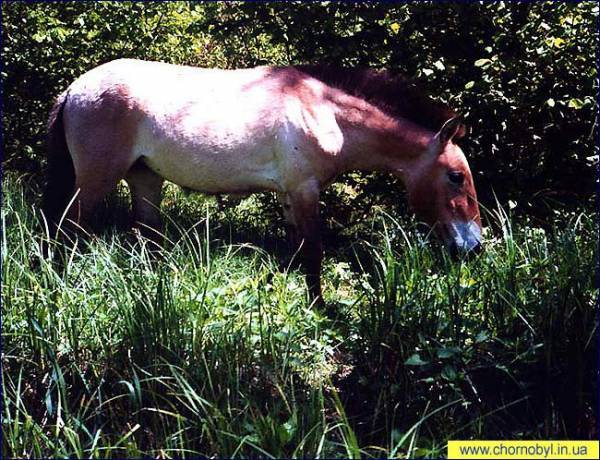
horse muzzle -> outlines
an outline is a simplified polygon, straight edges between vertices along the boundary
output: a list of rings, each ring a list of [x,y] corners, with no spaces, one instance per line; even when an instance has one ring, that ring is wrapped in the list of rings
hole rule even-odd
[[[463,222],[457,221],[444,226],[446,245],[450,253],[454,256],[461,254],[466,254],[479,253],[482,249],[482,240],[480,226],[475,221]]]

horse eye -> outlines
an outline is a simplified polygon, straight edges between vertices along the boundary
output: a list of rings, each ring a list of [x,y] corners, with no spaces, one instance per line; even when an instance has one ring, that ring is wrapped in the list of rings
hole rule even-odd
[[[448,177],[451,183],[455,184],[456,185],[462,185],[462,184],[464,180],[464,174],[461,172],[451,171],[449,172],[448,173]]]

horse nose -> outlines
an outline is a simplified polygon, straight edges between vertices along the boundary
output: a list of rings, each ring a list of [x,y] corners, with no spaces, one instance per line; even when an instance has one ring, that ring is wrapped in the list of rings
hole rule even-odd
[[[469,222],[453,222],[446,227],[448,237],[448,248],[451,254],[455,255],[459,253],[466,254],[471,254],[481,252],[481,232],[479,227],[475,222],[471,221]]]

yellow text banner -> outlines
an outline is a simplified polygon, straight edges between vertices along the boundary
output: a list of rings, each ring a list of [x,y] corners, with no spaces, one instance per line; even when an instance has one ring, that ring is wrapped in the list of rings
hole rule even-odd
[[[455,459],[541,459],[599,459],[599,441],[573,441],[569,440],[545,441],[517,441],[487,440],[467,441],[456,440],[448,442],[448,459]]]

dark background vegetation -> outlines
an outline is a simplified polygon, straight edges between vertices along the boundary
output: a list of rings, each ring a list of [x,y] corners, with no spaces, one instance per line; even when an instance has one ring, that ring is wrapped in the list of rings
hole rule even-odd
[[[384,68],[416,78],[436,98],[444,101],[464,115],[471,132],[462,143],[475,175],[481,200],[489,206],[495,193],[504,202],[510,198],[525,212],[540,215],[558,201],[573,207],[591,204],[595,184],[596,102],[597,81],[596,64],[598,6],[593,2],[487,3],[461,3],[417,2],[398,4],[354,3],[221,3],[177,2],[169,4],[133,2],[14,3],[3,4],[3,88],[4,168],[39,176],[44,164],[43,143],[47,116],[54,97],[85,71],[116,58],[131,57],[210,67],[237,68],[268,64],[275,65],[318,63]],[[355,207],[368,207],[372,201],[389,200],[400,189],[383,176],[366,184],[353,175],[345,180],[356,189]]]
[[[167,443],[207,453],[257,455],[256,445],[276,456],[313,455],[320,439],[326,439],[323,455],[440,455],[447,438],[597,438],[596,298],[597,225],[594,219],[597,151],[597,2],[374,3],[113,2],[41,3],[10,2],[2,4],[3,165],[10,203],[5,224],[13,232],[4,239],[3,315],[10,316],[2,331],[12,355],[3,357],[3,391],[8,388],[3,425],[10,431],[2,451],[69,455],[108,452],[155,455]],[[45,123],[54,98],[82,73],[104,62],[125,57],[220,68],[317,63],[383,68],[417,79],[433,97],[462,113],[471,132],[460,142],[470,162],[483,208],[496,210],[496,199],[511,215],[485,213],[484,223],[492,227],[484,254],[470,264],[454,265],[424,245],[407,245],[401,235],[408,228],[410,242],[418,239],[409,227],[392,228],[381,239],[367,218],[376,207],[397,218],[405,212],[400,183],[380,174],[347,174],[323,195],[329,250],[324,279],[329,289],[352,286],[338,306],[345,319],[332,323],[306,307],[300,289],[288,291],[277,270],[257,259],[218,257],[216,281],[203,272],[203,249],[195,254],[180,241],[164,271],[145,265],[144,257],[107,240],[73,256],[74,266],[64,279],[46,265],[41,274],[25,268],[38,234],[33,208],[43,182]],[[259,217],[264,233],[275,233],[264,222],[278,222],[275,202],[269,194],[226,214],[242,232],[257,229],[245,213]],[[204,202],[189,200],[170,187],[162,210],[179,225],[186,228],[202,217]],[[329,382],[306,383],[310,361],[322,359]],[[55,405],[62,398],[71,405],[71,417],[59,431]],[[144,423],[150,428],[129,438],[123,421]],[[92,426],[101,428],[106,450],[96,450]],[[240,288],[231,299],[224,283],[255,284],[259,287]],[[266,321],[237,324],[235,319],[246,311]],[[350,253],[375,267],[349,267]],[[146,409],[180,411],[177,421]],[[207,299],[188,298],[205,282]],[[251,241],[264,247],[257,235],[242,235],[237,242]],[[134,389],[128,403],[121,392],[125,384]],[[82,444],[71,448],[67,427]],[[361,250],[357,235],[373,244]],[[125,437],[134,446],[123,452]],[[178,445],[174,432],[186,434]]]

